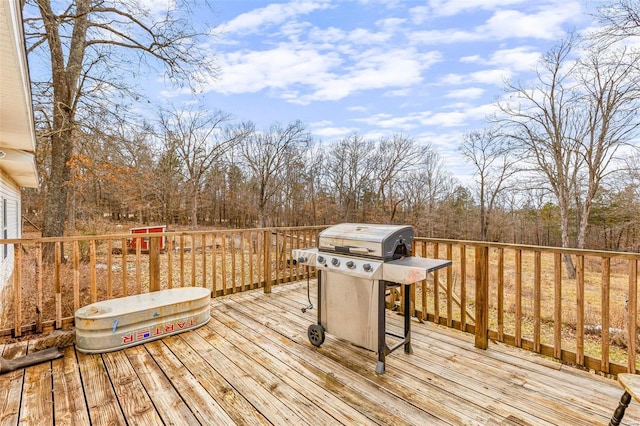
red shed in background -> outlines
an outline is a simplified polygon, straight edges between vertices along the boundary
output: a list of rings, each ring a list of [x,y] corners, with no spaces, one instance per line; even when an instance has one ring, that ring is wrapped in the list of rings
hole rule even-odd
[[[132,228],[130,230],[130,234],[142,234],[161,233],[166,232],[166,225],[156,225],[154,226],[148,226]],[[149,252],[149,237],[148,236],[144,237],[136,238],[131,238],[129,248],[135,251],[139,244],[141,251],[145,252]],[[162,253],[166,248],[166,236],[159,239],[160,243],[159,248]]]

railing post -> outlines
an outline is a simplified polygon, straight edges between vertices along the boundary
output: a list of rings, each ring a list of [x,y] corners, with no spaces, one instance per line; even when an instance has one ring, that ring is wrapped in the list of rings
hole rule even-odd
[[[21,254],[22,248],[21,244],[14,244],[14,268],[13,273],[14,295],[14,324],[13,337],[19,337],[22,335],[22,294],[21,259]]]
[[[488,314],[489,304],[488,268],[488,247],[476,247],[475,252],[475,311],[476,315],[475,324],[475,347],[482,349],[487,349],[488,345]]]
[[[160,291],[160,269],[159,262],[160,264],[159,255],[160,252],[159,247],[159,237],[150,237],[149,242],[149,291],[151,292]]]
[[[61,273],[61,266],[63,253],[62,246],[62,242],[55,242],[55,252],[54,250],[55,256],[54,288],[55,306],[55,329],[62,329],[62,296]]]
[[[264,246],[264,278],[265,282],[264,289],[264,293],[271,293],[271,235],[271,231],[268,229],[263,232]]]
[[[628,364],[628,373],[636,373],[637,323],[637,317],[638,305],[637,301],[638,281],[638,267],[636,259],[629,259],[628,275],[629,287],[628,293],[627,314],[627,332],[628,342],[627,346]]]
[[[42,242],[36,242],[35,247],[35,278],[37,289],[37,300],[36,311],[37,315],[36,320],[36,333],[43,333],[42,317],[43,319],[43,273]]]

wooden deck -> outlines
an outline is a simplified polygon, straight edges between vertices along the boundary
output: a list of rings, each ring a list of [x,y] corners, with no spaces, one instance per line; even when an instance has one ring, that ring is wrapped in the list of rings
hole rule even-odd
[[[0,425],[120,424],[141,425],[175,424],[348,425],[435,425],[439,424],[518,425],[606,425],[623,392],[617,382],[566,366],[520,350],[493,343],[486,352],[473,347],[472,336],[431,324],[412,323],[414,355],[406,355],[400,350],[388,356],[386,373],[380,377],[375,374],[376,355],[328,335],[323,347],[316,349],[307,341],[306,330],[318,314],[314,309],[303,314],[299,308],[306,305],[306,283],[275,287],[269,296],[258,290],[213,300],[210,323],[196,330],[124,350],[101,355],[88,355],[76,352],[72,346],[65,349],[63,358],[0,376]],[[24,343],[0,348],[6,358],[24,355],[30,345]],[[632,402],[622,424],[640,424],[640,404]],[[396,313],[388,312],[388,327],[399,332],[402,319]]]

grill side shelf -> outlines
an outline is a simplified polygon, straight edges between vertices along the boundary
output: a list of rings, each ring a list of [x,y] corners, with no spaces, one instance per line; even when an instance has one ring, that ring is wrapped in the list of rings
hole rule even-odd
[[[383,275],[382,279],[393,282],[403,284],[410,284],[427,279],[427,275],[431,272],[452,265],[452,260],[422,258],[416,257],[407,257],[383,263]]]

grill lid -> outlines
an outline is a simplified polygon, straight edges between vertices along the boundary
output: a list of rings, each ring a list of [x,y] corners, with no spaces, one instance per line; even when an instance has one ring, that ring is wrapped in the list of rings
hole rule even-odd
[[[329,227],[319,234],[318,247],[320,251],[331,253],[340,253],[389,260],[410,255],[414,233],[413,226],[403,225],[365,224],[351,223],[344,223]]]

